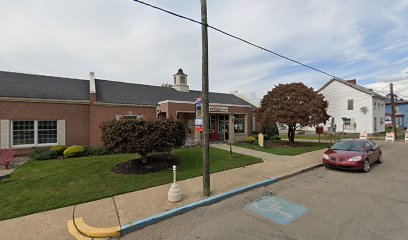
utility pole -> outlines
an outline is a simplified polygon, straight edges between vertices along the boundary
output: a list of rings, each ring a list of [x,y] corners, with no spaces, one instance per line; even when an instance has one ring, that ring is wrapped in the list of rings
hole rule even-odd
[[[210,184],[209,161],[209,102],[208,93],[209,89],[208,70],[208,37],[207,14],[207,9],[206,0],[201,0],[201,11],[202,33],[202,90],[203,124],[203,131],[204,135],[203,142],[203,196],[210,196]]]
[[[392,125],[395,139],[397,139],[397,132],[395,115],[395,104],[393,88],[393,83],[390,83],[390,90],[391,100],[390,98],[391,102],[391,111]]]

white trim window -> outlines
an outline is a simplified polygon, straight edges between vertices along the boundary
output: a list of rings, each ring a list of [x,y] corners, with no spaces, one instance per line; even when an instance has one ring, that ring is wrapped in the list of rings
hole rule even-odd
[[[58,142],[58,125],[56,120],[43,120],[39,121],[35,120],[30,121],[24,120],[13,120],[11,126],[11,142],[13,147],[38,146],[47,146],[56,145]]]
[[[245,115],[235,115],[234,126],[234,132],[237,133],[246,133],[246,129],[245,127],[246,123],[245,119]]]

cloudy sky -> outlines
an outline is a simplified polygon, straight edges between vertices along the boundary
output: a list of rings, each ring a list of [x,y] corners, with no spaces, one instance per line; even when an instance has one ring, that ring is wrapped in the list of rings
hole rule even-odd
[[[172,75],[181,67],[188,76],[190,89],[201,89],[201,29],[198,25],[155,10],[129,0],[0,0],[0,70],[87,79],[90,71],[95,71],[97,78],[156,85],[172,81]],[[389,83],[393,81],[397,93],[408,98],[408,0],[330,0],[287,1],[269,0],[207,0],[209,24],[262,46],[323,70],[344,79],[357,79],[359,84],[385,92]],[[317,88],[329,80],[328,76],[309,70],[209,29],[210,91],[227,92],[236,90],[255,100],[259,100],[269,90],[279,83],[298,82]],[[200,0],[144,0],[148,2],[200,21]]]

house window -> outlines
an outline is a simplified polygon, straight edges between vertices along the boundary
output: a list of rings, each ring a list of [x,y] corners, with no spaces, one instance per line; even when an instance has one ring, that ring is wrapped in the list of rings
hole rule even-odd
[[[380,117],[380,125],[383,125],[384,124],[384,120],[383,117]]]
[[[42,145],[57,144],[57,121],[12,121],[12,146]]]
[[[374,110],[378,109],[377,108],[377,103],[374,103]]]
[[[351,119],[350,118],[346,118],[345,120],[344,118],[344,125],[347,126],[351,126]]]
[[[38,144],[57,143],[57,121],[38,121]]]
[[[348,99],[348,103],[347,108],[349,110],[353,110],[354,108],[354,103],[353,99]]]
[[[245,115],[235,115],[234,126],[234,132],[237,133],[245,133]]]
[[[13,145],[31,145],[35,144],[35,130],[34,121],[13,121],[12,130],[13,138]]]

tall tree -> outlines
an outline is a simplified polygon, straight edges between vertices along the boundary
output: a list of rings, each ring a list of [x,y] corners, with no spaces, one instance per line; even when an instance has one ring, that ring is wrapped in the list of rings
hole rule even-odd
[[[307,126],[315,126],[321,123],[325,123],[330,117],[327,112],[328,103],[324,100],[324,96],[314,91],[313,89],[306,86],[302,83],[291,83],[289,84],[279,84],[265,95],[261,101],[261,105],[257,113],[258,118],[262,121],[272,121],[288,127],[288,138],[290,143],[294,143],[295,131]]]

